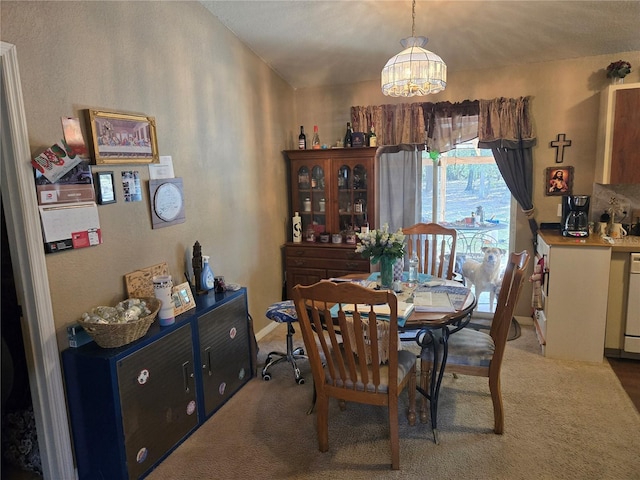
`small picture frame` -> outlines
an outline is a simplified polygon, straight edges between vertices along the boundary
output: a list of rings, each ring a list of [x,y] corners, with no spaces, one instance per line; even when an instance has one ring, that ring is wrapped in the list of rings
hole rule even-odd
[[[181,314],[195,307],[195,302],[191,288],[188,282],[183,283],[173,287],[172,292],[172,299],[174,306],[174,313],[176,316]]]
[[[565,166],[561,167],[547,167],[545,173],[545,195],[550,196],[556,196],[571,195],[573,182],[574,170],[572,166]]]
[[[114,179],[114,172],[111,171],[96,172],[96,184],[97,202],[102,205],[116,203]]]
[[[91,132],[91,143],[95,164],[109,164],[114,165],[159,163],[159,157],[157,145],[155,118],[150,116],[104,111],[89,109],[88,114],[89,131]]]

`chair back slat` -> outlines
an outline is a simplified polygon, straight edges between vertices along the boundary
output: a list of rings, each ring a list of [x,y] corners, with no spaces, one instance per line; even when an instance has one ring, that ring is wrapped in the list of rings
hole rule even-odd
[[[384,391],[397,389],[397,337],[398,333],[397,318],[397,298],[393,292],[372,290],[359,285],[347,283],[337,284],[327,281],[322,281],[312,286],[295,286],[294,295],[300,327],[311,364],[315,383],[328,383],[334,387],[363,391]],[[373,309],[385,305],[389,308],[390,315],[380,319]],[[354,311],[345,311],[345,305],[355,305]],[[331,312],[331,306],[338,304],[337,311]],[[318,361],[322,364],[323,358],[326,366],[317,368]],[[385,352],[388,358],[384,358],[381,352]]]
[[[419,268],[419,272],[442,278],[452,279],[454,271],[457,239],[457,231],[435,223],[420,223],[410,227],[402,228],[407,240],[407,254],[410,258],[414,251],[420,259]]]
[[[293,289],[293,298],[300,328],[313,374],[318,442],[320,451],[325,452],[329,450],[329,402],[331,398],[340,399],[342,408],[347,401],[387,407],[391,450],[391,467],[398,471],[400,464],[399,429],[398,424],[399,396],[406,388],[409,404],[407,418],[411,426],[416,422],[415,402],[416,390],[416,354],[408,351],[398,351],[397,297],[393,291],[369,289],[355,283],[335,283],[325,279],[309,286],[296,285]],[[376,314],[379,307],[384,307],[383,314]]]
[[[497,302],[496,311],[491,325],[490,334],[494,341],[495,347],[492,363],[500,365],[504,351],[513,315],[524,281],[524,274],[531,255],[526,251],[518,253],[511,253],[504,274]]]

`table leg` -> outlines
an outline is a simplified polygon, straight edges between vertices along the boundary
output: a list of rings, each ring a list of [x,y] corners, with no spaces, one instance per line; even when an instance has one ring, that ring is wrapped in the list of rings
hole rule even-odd
[[[423,350],[429,343],[432,345],[433,355],[432,366],[430,374],[429,392],[424,391],[421,387],[417,387],[419,392],[429,399],[432,430],[435,444],[439,444],[439,440],[437,426],[437,411],[439,394],[448,355],[448,341],[449,329],[445,327],[440,330],[441,335],[434,334],[433,330],[427,330],[425,334],[429,334],[429,342],[425,343],[423,338],[422,346]],[[439,344],[441,344],[443,349],[442,360],[439,362]]]

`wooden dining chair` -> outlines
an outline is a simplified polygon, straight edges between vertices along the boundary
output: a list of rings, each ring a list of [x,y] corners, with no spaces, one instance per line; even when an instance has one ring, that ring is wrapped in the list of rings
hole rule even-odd
[[[292,291],[300,328],[311,367],[316,395],[317,434],[320,452],[328,451],[328,410],[330,397],[338,399],[342,409],[345,402],[355,402],[388,407],[391,448],[391,467],[399,470],[399,441],[398,398],[406,387],[408,392],[409,405],[407,418],[411,426],[416,422],[415,400],[416,392],[416,357],[414,353],[398,349],[397,298],[393,291],[369,289],[354,283],[335,283],[328,281],[322,281],[310,286],[296,285]],[[380,308],[385,315],[377,315]]]
[[[513,312],[518,300],[523,283],[525,270],[530,257],[527,251],[517,253],[511,253],[505,271],[497,303],[497,307],[488,333],[467,327],[448,335],[448,354],[446,360],[445,372],[464,375],[488,377],[494,413],[494,432],[502,435],[504,428],[504,416],[500,380],[500,372],[508,335],[513,316]],[[431,371],[433,359],[433,352],[428,345],[421,351],[421,370],[427,372]],[[421,388],[426,388],[425,377],[421,376]],[[421,414],[421,420],[426,422],[426,417]]]
[[[403,232],[407,240],[407,254],[409,259],[415,252],[420,260],[419,272],[441,278],[452,279],[454,275],[454,270],[456,259],[457,230],[445,227],[436,223],[419,223],[409,227],[403,228]]]

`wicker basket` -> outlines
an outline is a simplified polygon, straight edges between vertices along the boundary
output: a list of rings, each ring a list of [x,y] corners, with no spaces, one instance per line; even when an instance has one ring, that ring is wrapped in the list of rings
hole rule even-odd
[[[162,303],[154,297],[140,298],[145,301],[147,306],[152,313],[135,321],[124,323],[106,323],[104,324],[85,322],[82,318],[77,321],[101,348],[114,348],[126,345],[144,336],[155,319]]]

